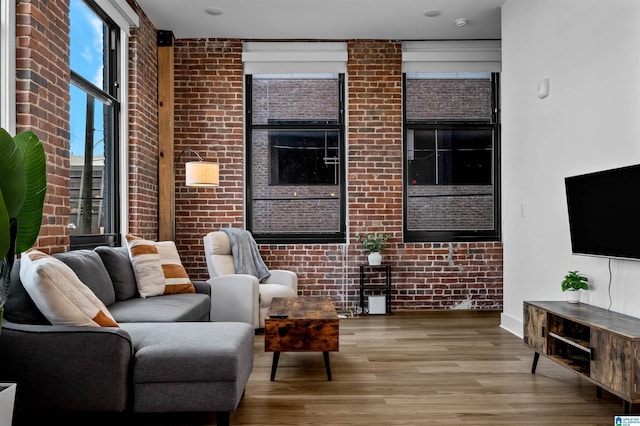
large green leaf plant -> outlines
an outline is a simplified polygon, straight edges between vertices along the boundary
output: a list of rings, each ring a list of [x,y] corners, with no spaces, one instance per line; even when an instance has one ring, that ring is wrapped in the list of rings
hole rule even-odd
[[[8,295],[11,271],[13,266],[16,253],[21,253],[31,248],[37,239],[42,221],[44,200],[46,192],[46,157],[42,143],[36,135],[30,131],[23,132],[13,137],[4,129],[0,127],[0,257],[2,261],[0,268],[0,327],[1,323],[3,308]]]

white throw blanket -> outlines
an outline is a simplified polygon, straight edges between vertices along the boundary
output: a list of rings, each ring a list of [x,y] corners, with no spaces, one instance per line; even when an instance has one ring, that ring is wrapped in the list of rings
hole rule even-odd
[[[221,231],[225,232],[229,237],[236,273],[241,274],[247,274],[255,276],[262,282],[271,275],[259,252],[258,246],[250,232],[246,230],[234,228],[221,228]]]

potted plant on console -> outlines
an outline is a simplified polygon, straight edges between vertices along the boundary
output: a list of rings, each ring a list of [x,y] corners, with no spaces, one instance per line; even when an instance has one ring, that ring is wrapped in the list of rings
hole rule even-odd
[[[356,239],[362,243],[363,248],[369,252],[368,261],[370,265],[381,265],[382,261],[382,256],[380,253],[387,245],[390,235],[383,233],[379,233],[373,234],[369,233],[365,235],[356,234]]]
[[[561,283],[561,287],[563,292],[567,292],[567,301],[570,303],[579,303],[580,299],[580,290],[589,290],[588,278],[577,271],[569,271]]]

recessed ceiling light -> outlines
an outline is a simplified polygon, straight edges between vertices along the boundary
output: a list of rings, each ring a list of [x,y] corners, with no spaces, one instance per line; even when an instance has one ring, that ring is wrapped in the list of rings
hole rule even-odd
[[[437,9],[428,9],[423,12],[424,16],[431,17],[436,17],[440,15],[441,13],[441,11]]]
[[[203,10],[208,14],[213,16],[217,16],[222,15],[223,12],[222,9],[215,7],[208,7]]]
[[[467,25],[468,24],[468,20],[464,18],[458,18],[460,19],[456,19],[454,22],[457,27],[463,27]]]

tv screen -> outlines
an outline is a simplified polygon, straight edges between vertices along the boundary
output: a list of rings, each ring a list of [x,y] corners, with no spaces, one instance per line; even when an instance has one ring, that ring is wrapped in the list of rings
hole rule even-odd
[[[572,252],[578,254],[640,260],[640,203],[638,199],[640,192],[640,164],[631,166],[575,176],[565,178]]]

